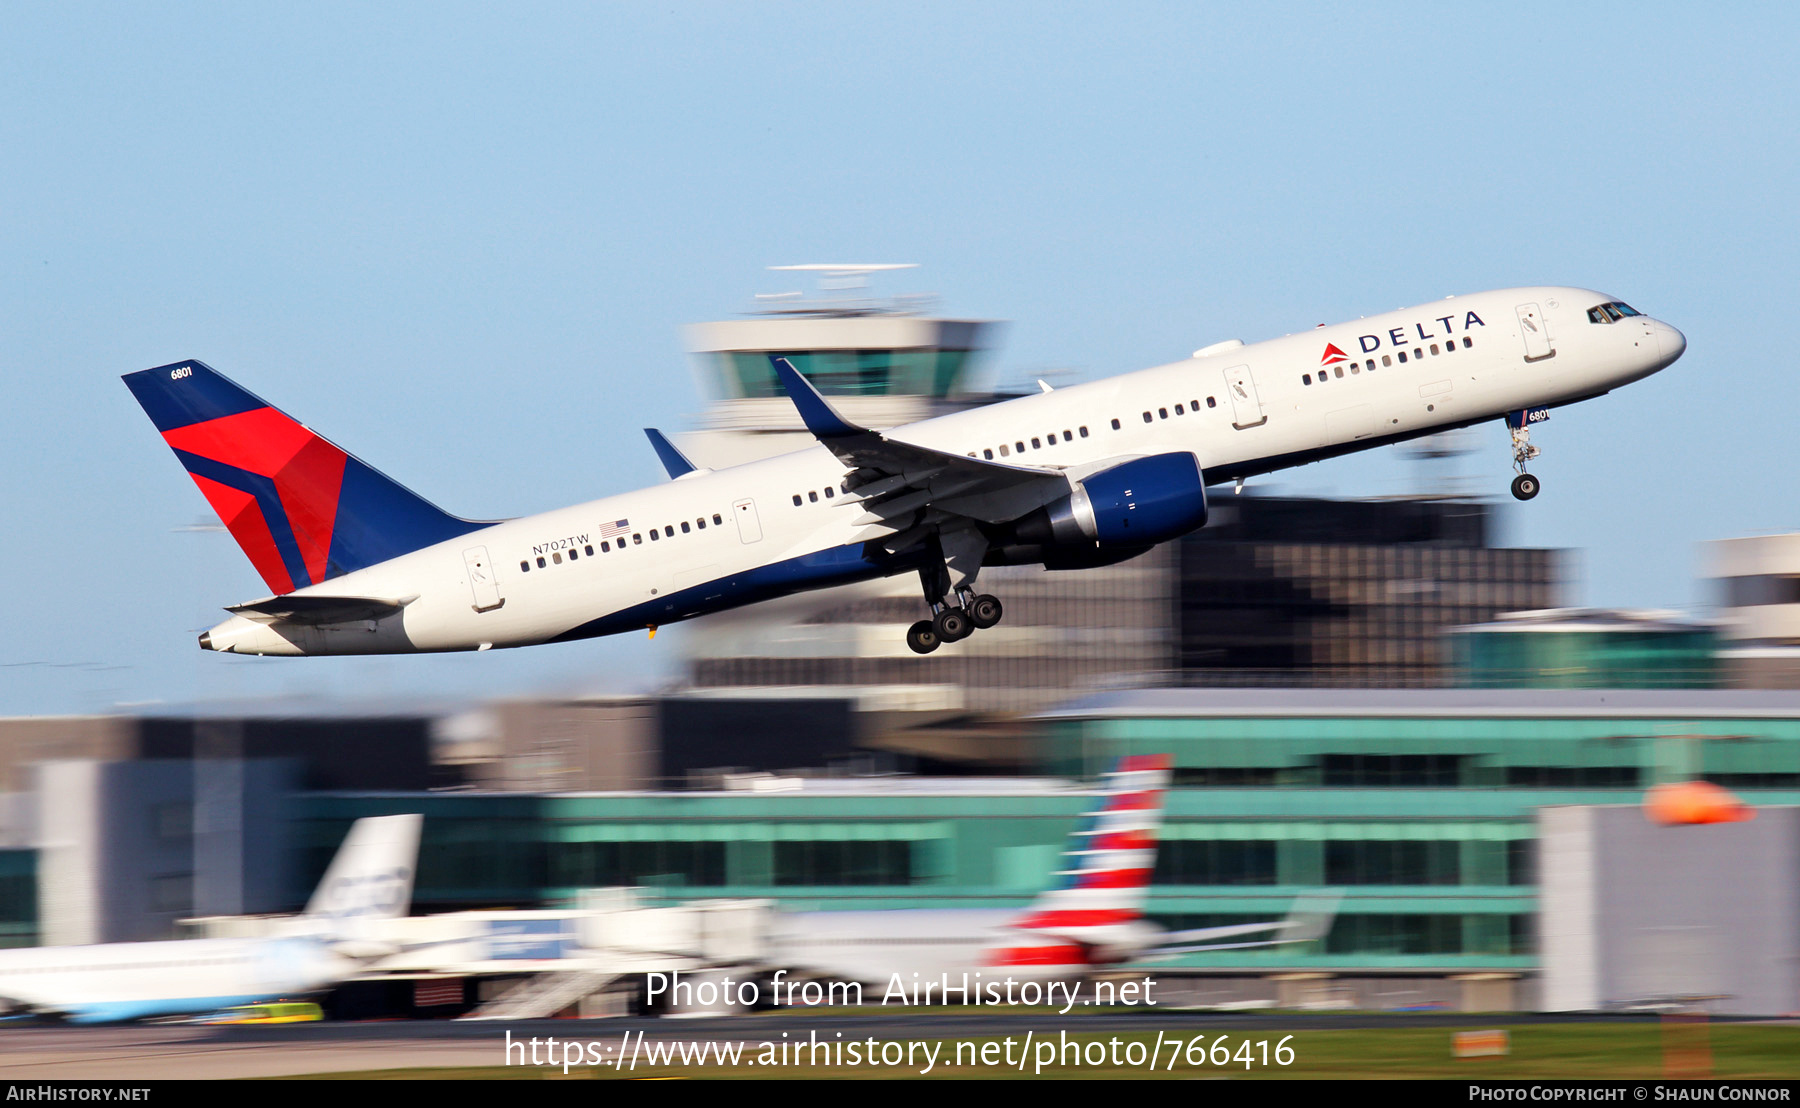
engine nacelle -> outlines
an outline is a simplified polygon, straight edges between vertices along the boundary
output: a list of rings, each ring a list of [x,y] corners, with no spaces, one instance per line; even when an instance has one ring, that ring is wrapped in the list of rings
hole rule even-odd
[[[1125,462],[1081,479],[1070,494],[1025,516],[1015,527],[1011,545],[1038,546],[1048,554],[1054,551],[1102,556],[1129,548],[1134,553],[1204,526],[1208,512],[1203,475],[1196,456],[1188,452],[1171,452]]]

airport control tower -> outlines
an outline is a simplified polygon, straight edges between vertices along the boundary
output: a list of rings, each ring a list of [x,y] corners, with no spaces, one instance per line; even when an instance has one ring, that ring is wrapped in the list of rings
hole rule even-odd
[[[970,369],[993,338],[998,325],[988,321],[940,318],[929,314],[931,296],[875,297],[867,291],[870,274],[916,268],[913,264],[814,264],[770,267],[774,271],[818,277],[818,293],[786,292],[758,295],[754,309],[743,318],[690,325],[685,335],[705,392],[714,398],[695,429],[676,436],[679,446],[699,465],[717,468],[803,448],[813,442],[777,381],[768,356],[781,353],[850,419],[881,430],[995,398],[967,395]]]

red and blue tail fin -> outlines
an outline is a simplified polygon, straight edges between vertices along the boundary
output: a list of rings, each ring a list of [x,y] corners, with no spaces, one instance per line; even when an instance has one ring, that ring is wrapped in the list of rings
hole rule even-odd
[[[1141,918],[1148,894],[1172,761],[1168,754],[1122,756],[1103,778],[1102,795],[1071,836],[1053,885],[1038,897],[1015,927],[1073,936],[1129,924]]]
[[[274,594],[285,594],[487,526],[447,514],[198,361],[189,360],[125,375],[124,381]]]

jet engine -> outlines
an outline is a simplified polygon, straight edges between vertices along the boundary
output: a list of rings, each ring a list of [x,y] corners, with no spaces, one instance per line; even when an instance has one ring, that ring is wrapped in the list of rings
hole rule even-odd
[[[1140,554],[1155,545],[1204,526],[1208,515],[1205,482],[1197,458],[1190,452],[1173,452],[1134,459],[1089,475],[1076,482],[1071,493],[1018,519],[990,548],[989,564],[1043,564],[1049,569],[1082,568],[1112,564]]]

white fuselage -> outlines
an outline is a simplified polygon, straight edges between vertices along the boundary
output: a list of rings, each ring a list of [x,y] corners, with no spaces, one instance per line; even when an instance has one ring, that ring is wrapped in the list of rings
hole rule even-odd
[[[1018,910],[961,909],[813,912],[782,916],[772,939],[769,961],[808,976],[882,986],[896,980],[959,978],[963,975],[999,982],[1009,977],[1020,981],[1070,977],[1088,971],[1087,955],[1078,944],[1013,928],[1023,914]]]
[[[1134,457],[1181,451],[1194,453],[1209,483],[1222,482],[1531,409],[1585,400],[1655,372],[1677,358],[1685,344],[1677,330],[1643,315],[1595,325],[1586,312],[1611,298],[1582,288],[1534,287],[1462,296],[1249,345],[1220,344],[1182,361],[917,422],[884,432],[891,439],[1008,464],[1059,469],[1073,479]],[[210,648],[260,654],[350,654],[487,649],[643,629],[788,593],[909,570],[912,564],[867,557],[863,545],[897,533],[902,524],[857,522],[865,510],[842,492],[847,466],[823,445],[504,523],[300,590],[297,595],[376,597],[408,601],[400,613],[375,621],[280,630],[237,616],[209,632]],[[494,580],[479,583],[469,569],[480,550]]]
[[[77,1022],[105,1022],[206,1011],[309,993],[348,977],[358,969],[358,963],[333,953],[325,944],[298,938],[276,939],[205,939],[0,950],[0,998],[33,1010],[60,1013]]]

